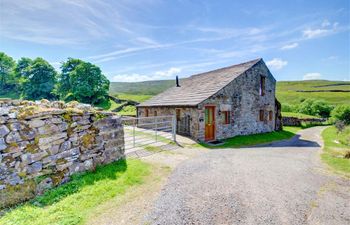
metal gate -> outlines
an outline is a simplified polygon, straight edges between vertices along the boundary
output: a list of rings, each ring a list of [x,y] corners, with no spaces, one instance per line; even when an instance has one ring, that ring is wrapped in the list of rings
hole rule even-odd
[[[190,115],[186,115],[186,116],[178,118],[177,120],[177,124],[176,131],[178,134],[186,136],[190,136],[190,122],[191,118]]]
[[[156,116],[154,117],[123,117],[122,120],[124,130],[125,152],[127,154],[140,149],[148,145],[151,145],[155,143],[168,143],[171,141],[176,141],[176,121],[175,116]]]

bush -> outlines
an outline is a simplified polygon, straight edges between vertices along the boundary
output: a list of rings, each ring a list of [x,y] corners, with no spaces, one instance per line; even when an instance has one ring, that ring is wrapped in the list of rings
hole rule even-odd
[[[298,107],[297,105],[293,105],[285,103],[283,104],[282,105],[282,112],[298,112]]]
[[[301,113],[310,115],[319,116],[324,118],[328,118],[333,108],[333,106],[329,105],[329,104],[322,100],[306,99],[306,100],[302,102],[298,108],[298,112]]]
[[[338,106],[332,110],[331,115],[332,118],[336,121],[342,121],[346,124],[349,125],[350,123],[350,105],[340,105]]]

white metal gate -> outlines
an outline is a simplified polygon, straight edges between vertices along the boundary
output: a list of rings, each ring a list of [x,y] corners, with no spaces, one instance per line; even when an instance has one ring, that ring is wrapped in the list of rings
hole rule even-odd
[[[176,120],[175,116],[168,116],[142,117],[133,118],[135,117],[126,117],[122,118],[122,121],[124,130],[125,152],[127,154],[131,152],[136,151],[148,145],[151,145],[155,143],[168,143],[171,141],[176,141]]]

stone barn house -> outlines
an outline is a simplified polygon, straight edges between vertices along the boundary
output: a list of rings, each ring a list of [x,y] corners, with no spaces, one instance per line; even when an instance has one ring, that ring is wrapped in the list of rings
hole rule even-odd
[[[149,100],[142,103],[137,106],[137,117],[146,117],[172,115],[176,115],[177,125],[177,133],[189,136],[196,140],[209,142],[210,141],[229,138],[234,136],[270,132],[281,128],[280,105],[275,98],[275,89],[276,81],[266,65],[262,59],[257,59],[251,61],[203,73],[191,76],[191,77],[177,81],[177,85],[155,96]]]

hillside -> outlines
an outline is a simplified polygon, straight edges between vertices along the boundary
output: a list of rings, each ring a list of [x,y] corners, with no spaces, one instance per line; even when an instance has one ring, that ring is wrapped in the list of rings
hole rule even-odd
[[[157,80],[159,81],[155,81],[133,82],[111,82],[110,85],[110,94],[113,95],[117,93],[133,94],[133,95],[137,94],[144,95],[155,95],[171,87],[175,84],[175,80]]]
[[[330,103],[335,105],[339,104],[350,103],[350,82],[338,81],[316,80],[312,80],[310,81],[281,81],[277,82],[277,97],[282,103],[295,104],[299,103],[304,99],[309,98],[322,99]],[[135,100],[132,95],[143,95],[150,96],[155,95],[174,85],[174,80],[164,80],[162,81],[150,81],[130,83],[116,82],[111,82],[110,93],[112,95],[120,94],[119,95],[127,94],[128,98]],[[142,99],[147,100],[147,97]]]
[[[314,80],[308,81],[283,81],[277,82],[276,93],[278,99],[281,103],[296,104],[300,103],[304,99],[309,98],[318,99],[322,99],[334,105],[343,104],[350,104],[350,82],[340,81]]]

